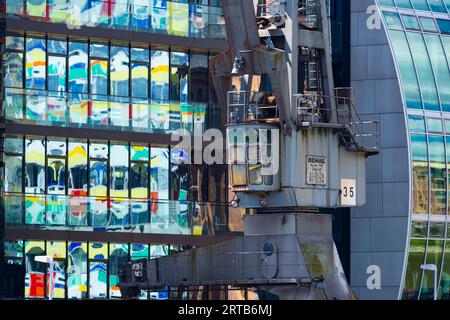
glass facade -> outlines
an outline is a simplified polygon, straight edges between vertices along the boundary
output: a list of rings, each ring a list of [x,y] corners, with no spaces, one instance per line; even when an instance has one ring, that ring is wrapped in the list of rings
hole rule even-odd
[[[172,133],[179,129],[184,129],[192,133],[200,134],[214,122],[213,118],[219,111],[210,93],[208,54],[183,51],[177,52],[170,49],[158,49],[147,46],[138,47],[87,41],[72,41],[65,38],[27,37],[10,35],[6,38],[5,73],[5,99],[3,107],[3,113],[6,120],[11,122],[64,127],[89,128],[125,131],[134,131],[154,133]],[[211,115],[211,119],[206,118],[207,113]]]
[[[170,144],[170,135],[182,128],[194,135],[202,135],[208,128],[224,129],[219,119],[221,112],[216,103],[209,72],[209,57],[216,55],[224,44],[225,30],[221,0],[180,0],[176,1],[136,0],[6,0],[7,21],[20,21],[25,24],[54,28],[58,35],[19,27],[9,28],[4,40],[2,113],[5,128],[22,128],[5,135],[3,140],[4,210],[6,237],[4,246],[6,264],[25,266],[25,280],[22,286],[25,299],[44,299],[50,295],[49,276],[46,266],[34,260],[36,255],[51,255],[55,261],[53,297],[57,299],[101,299],[120,298],[119,281],[119,267],[127,261],[156,258],[182,250],[177,244],[205,242],[212,238],[200,236],[229,236],[231,232],[242,232],[242,216],[245,210],[229,208],[227,165],[188,164],[193,156],[189,150],[177,148]],[[90,27],[103,28],[110,33],[104,39],[75,36],[60,24],[65,24],[69,30]],[[141,34],[136,32],[157,33],[156,40],[164,36],[177,36],[170,45],[135,41]],[[223,40],[209,42],[211,49],[197,48],[195,38]],[[142,299],[154,297],[154,293],[142,292]],[[129,32],[129,40],[123,40],[124,31]],[[178,37],[191,37],[192,42]],[[136,236],[142,243],[133,243]],[[156,296],[168,297],[164,292]]]
[[[226,34],[221,0],[94,0],[6,0],[6,12],[8,17],[42,21],[52,23],[66,23],[70,30],[85,26],[120,30],[137,31],[186,37],[201,38],[226,39]]]
[[[411,221],[406,273],[404,277],[402,299],[434,300],[434,272],[420,269],[423,264],[431,264],[436,266],[438,279],[438,299],[450,299],[449,273],[450,259],[448,248],[450,244],[447,221],[450,207],[450,61],[450,36],[448,30],[450,19],[450,2],[441,0],[388,0],[378,0],[392,48],[399,76],[408,119],[412,166],[411,183],[412,188]]]
[[[45,265],[34,260],[35,256],[42,255],[52,256],[55,262],[53,275],[54,279],[53,294],[54,299],[116,299],[121,297],[120,289],[117,285],[119,281],[119,267],[128,261],[134,261],[152,259],[184,251],[185,247],[177,245],[152,243],[139,244],[95,242],[14,240],[5,242],[5,258],[8,264],[25,265],[25,280],[23,288],[25,299],[41,299],[48,298],[51,290],[49,281],[50,275]],[[150,299],[153,295],[149,292],[142,291],[140,299]],[[167,292],[162,292],[158,295],[163,298],[167,298]]]
[[[212,235],[228,231],[227,222],[227,200],[226,165],[203,166],[180,163],[180,159],[189,160],[190,154],[184,150],[167,147],[103,141],[95,141],[67,138],[15,136],[5,138],[5,216],[7,226],[12,227],[103,232],[123,232],[198,235]],[[192,187],[196,188],[197,192],[191,192]]]

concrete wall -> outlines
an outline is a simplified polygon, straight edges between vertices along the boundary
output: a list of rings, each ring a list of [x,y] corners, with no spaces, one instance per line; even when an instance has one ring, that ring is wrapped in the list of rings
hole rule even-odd
[[[367,206],[351,210],[351,272],[350,284],[360,299],[398,299],[403,269],[408,226],[409,174],[407,138],[403,106],[394,63],[384,28],[371,31],[367,26],[367,21],[370,15],[366,12],[370,5],[374,5],[374,0],[351,0],[351,83],[355,90],[356,108],[363,117],[380,121],[380,154],[367,159]],[[368,290],[366,283],[368,276],[366,270],[369,265],[378,265],[381,269],[381,290]]]

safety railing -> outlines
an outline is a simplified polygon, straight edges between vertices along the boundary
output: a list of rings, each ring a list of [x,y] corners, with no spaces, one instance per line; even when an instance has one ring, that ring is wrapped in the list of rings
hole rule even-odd
[[[215,114],[219,113],[215,105],[211,104],[162,100],[147,100],[124,97],[105,96],[73,93],[15,89],[6,89],[3,102],[1,106],[1,113],[5,120],[11,122],[38,125],[77,128],[85,128],[107,130],[170,134],[176,132],[181,128],[193,134],[201,134],[211,126],[217,127]]]
[[[320,29],[320,19],[321,15],[320,11],[321,9],[320,4],[320,0],[298,0],[298,21],[300,29],[315,30]]]
[[[182,2],[172,1],[113,0],[91,0],[83,2],[76,0],[44,0],[40,1],[12,0],[6,0],[6,13],[9,18],[21,18],[53,23],[65,23],[70,29],[78,29],[85,26],[120,30],[137,31],[200,38],[226,39],[226,30],[222,7],[204,5],[189,1]]]
[[[5,223],[7,228],[41,229],[48,230],[67,230],[109,232],[124,232],[149,234],[214,235],[228,232],[228,204],[204,203],[185,201],[157,200],[144,200],[120,198],[70,196],[64,195],[22,194],[6,194],[2,200],[4,205]]]
[[[286,13],[286,4],[287,4],[286,0],[259,0],[258,2],[256,15],[257,19],[257,23],[259,27],[263,29],[273,26],[277,28],[284,26]]]
[[[264,92],[248,91],[234,91],[228,93],[227,99],[228,113],[227,122],[228,124],[251,123],[275,121],[279,118],[278,112],[278,108],[275,97],[272,94]]]
[[[344,144],[351,149],[367,149],[378,150],[379,144],[379,122],[371,119],[362,119],[358,114],[354,106],[354,101],[352,88],[336,88],[336,96],[331,96],[319,95],[314,93],[302,94],[296,94],[297,122],[298,127],[304,124],[317,124],[324,123],[339,125],[349,130],[343,131],[341,136]]]
[[[261,285],[270,283],[283,285],[287,284],[309,286],[313,284],[322,283],[329,272],[329,267],[332,262],[332,252],[323,246],[323,250],[308,251],[282,250],[276,252],[252,251],[216,252],[211,251],[207,253],[192,251],[170,256],[162,257],[162,262],[146,264],[141,261],[133,261],[121,267],[121,286],[127,286],[140,285],[149,289],[168,286],[186,286],[223,284],[236,285]],[[291,262],[280,262],[276,259],[269,259],[274,254],[285,257],[292,257]],[[147,278],[147,268],[150,268],[151,279]],[[303,256],[304,260],[300,262],[299,255]],[[284,276],[276,276],[277,272]]]

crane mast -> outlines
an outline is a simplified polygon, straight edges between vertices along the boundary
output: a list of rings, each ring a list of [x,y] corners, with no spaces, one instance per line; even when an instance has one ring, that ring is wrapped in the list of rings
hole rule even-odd
[[[244,235],[229,241],[145,262],[130,263],[120,286],[124,296],[132,297],[140,289],[156,289],[168,286],[182,288],[197,286],[232,286],[261,289],[276,295],[282,299],[353,299],[354,295],[346,279],[332,235],[332,216],[320,213],[322,209],[332,209],[365,205],[365,162],[367,157],[377,153],[377,123],[360,119],[354,109],[352,88],[335,88],[333,81],[327,0],[225,0],[223,4],[229,49],[210,59],[210,68],[218,102],[222,108],[227,134],[227,158],[231,180],[230,184],[235,196],[231,203],[232,207],[251,208],[256,214],[244,216]]]

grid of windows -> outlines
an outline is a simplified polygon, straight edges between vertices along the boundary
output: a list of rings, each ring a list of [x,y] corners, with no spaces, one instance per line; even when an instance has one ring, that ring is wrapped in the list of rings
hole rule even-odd
[[[138,31],[188,37],[222,39],[226,39],[226,32],[221,0],[106,0],[6,0],[7,16],[12,17],[19,17],[34,20],[57,23],[66,23],[68,27],[74,29],[82,26],[106,28],[119,30]]]
[[[5,215],[7,224],[30,228],[35,227],[50,229],[64,229],[90,231],[124,231],[142,233],[183,234],[213,234],[217,232],[227,231],[228,212],[226,194],[226,165],[205,166],[187,164],[191,155],[183,149],[102,141],[91,141],[76,139],[26,136],[5,138]]]
[[[407,9],[421,11],[429,11],[429,12],[445,14],[450,13],[450,0],[378,0],[379,5],[389,7],[396,7],[400,9]]]
[[[407,107],[411,109],[421,109],[450,112],[450,60],[444,57],[450,57],[450,36],[445,35],[443,31],[439,31],[438,24],[432,18],[402,14],[384,11],[383,16],[389,29],[389,34],[400,74],[402,85]]]
[[[17,241],[5,241],[5,261],[10,264],[25,264],[25,272],[24,294],[27,299],[42,299],[50,295],[50,275],[45,265],[34,260],[37,255],[48,255],[54,258],[54,274],[53,299],[95,299],[120,298],[121,294],[118,286],[119,280],[119,267],[129,261],[152,259],[184,251],[185,247],[176,245],[160,244],[149,244],[107,243],[67,241],[40,241],[21,240]],[[167,291],[157,292],[150,292],[142,291],[139,299],[162,299],[167,298]]]
[[[446,113],[450,111],[450,47],[449,24],[450,2],[446,0],[377,0],[382,7],[382,14],[393,51],[408,114],[412,165],[412,223],[408,249],[408,262],[404,280],[403,299],[434,300],[434,272],[420,269],[423,264],[434,264],[438,271],[438,299],[450,300],[450,246],[447,219],[449,213],[450,169],[450,119],[446,119]]]
[[[8,36],[6,40],[5,70],[6,88],[3,112],[7,120],[42,125],[51,125],[165,133],[173,132],[179,129],[202,133],[205,129],[207,113],[217,114],[214,103],[209,104],[209,90],[208,55],[196,53],[176,52],[154,48],[122,46],[106,43],[78,42],[60,39]]]

